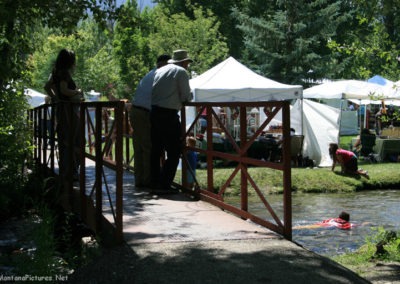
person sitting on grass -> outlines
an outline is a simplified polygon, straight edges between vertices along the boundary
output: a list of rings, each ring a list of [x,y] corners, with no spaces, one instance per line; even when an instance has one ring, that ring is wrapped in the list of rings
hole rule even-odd
[[[368,172],[358,168],[358,158],[353,152],[339,148],[337,143],[330,143],[329,146],[329,154],[331,158],[333,161],[332,167],[332,171],[334,171],[337,162],[341,165],[341,173],[344,174],[356,175],[360,175],[368,179],[369,179],[369,177]]]

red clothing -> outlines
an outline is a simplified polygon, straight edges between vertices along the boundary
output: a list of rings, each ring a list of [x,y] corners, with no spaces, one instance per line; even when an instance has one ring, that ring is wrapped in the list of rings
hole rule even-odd
[[[349,222],[340,218],[330,218],[319,223],[317,224],[323,227],[335,227],[340,229],[347,230],[351,228],[352,226],[353,225]]]
[[[336,152],[336,156],[341,156],[344,163],[346,163],[350,161],[355,155],[353,152],[347,150],[341,149],[339,148]]]

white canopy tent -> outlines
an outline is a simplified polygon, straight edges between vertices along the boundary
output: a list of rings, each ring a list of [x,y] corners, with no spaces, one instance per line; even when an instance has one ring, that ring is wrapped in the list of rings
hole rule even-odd
[[[327,166],[329,161],[328,148],[328,142],[334,142],[338,135],[337,122],[339,115],[339,111],[325,105],[306,100],[305,111],[302,110],[302,86],[285,85],[263,77],[255,73],[231,57],[190,81],[190,85],[194,93],[194,101],[203,102],[224,102],[239,101],[241,102],[286,100],[297,99],[295,104],[291,106],[291,125],[297,132],[305,135],[304,146],[304,154],[315,161],[317,166]],[[187,109],[187,125],[191,124],[195,117],[194,111],[192,107],[193,112]],[[281,112],[280,111],[275,117],[271,123],[282,123]],[[260,111],[261,116],[260,121],[264,120],[264,113]],[[304,131],[302,119],[305,119],[304,126]],[[335,127],[327,127],[327,125],[334,125]]]
[[[319,99],[369,99],[371,95],[379,96],[378,95],[384,96],[388,96],[388,90],[382,86],[374,83],[356,80],[341,80],[339,81],[333,81],[318,85],[314,86],[303,91],[303,98],[312,99],[310,98]]]
[[[230,57],[197,77],[190,80],[190,85],[194,95],[194,102],[243,102],[266,101],[278,101],[296,99],[302,97],[302,86],[298,85],[289,85],[280,83],[261,76],[237,61],[232,57]],[[187,108],[187,126],[195,119],[194,108]],[[260,112],[261,116],[264,113]]]
[[[400,91],[398,87],[400,86],[399,82],[394,82],[383,77],[378,75],[376,75],[367,80],[367,82],[372,83],[379,84],[382,88],[381,95],[385,102],[387,106],[393,105],[394,106],[400,106]],[[382,100],[374,100],[366,98],[367,99],[348,99],[353,103],[360,105],[378,105],[382,104]],[[366,114],[368,108],[364,107],[364,120],[366,120],[367,115]]]
[[[339,109],[343,111],[343,103],[344,99],[351,100],[349,99],[358,100],[369,100],[372,96],[376,96],[384,98],[389,97],[391,93],[389,87],[370,82],[355,80],[340,80],[338,81],[332,81],[306,89],[303,93],[303,98],[311,98],[325,100],[333,100],[340,101]],[[353,114],[349,112],[347,113],[340,112],[339,128],[342,134],[353,134],[355,131],[357,117]],[[382,77],[375,77],[374,81],[383,81]],[[342,123],[343,119],[345,124],[342,132]],[[350,129],[352,124],[354,125],[354,130]],[[360,102],[356,103],[360,105]]]
[[[46,95],[36,91],[32,89],[27,88],[26,90],[25,88],[25,94],[28,102],[32,109],[33,108],[34,108],[45,103],[45,99]]]
[[[93,90],[92,90],[89,92],[85,93],[85,98],[89,101],[94,101],[92,102],[99,101],[101,93],[99,92],[97,92]]]
[[[367,80],[369,81],[367,82],[372,82],[380,85],[384,87],[385,93],[385,103],[389,104],[398,105],[399,105],[400,95],[400,81],[394,82],[378,75],[376,75]],[[368,100],[364,100],[362,101],[366,104],[379,104],[379,101]]]
[[[229,58],[195,78],[190,80],[190,85],[194,95],[194,102],[237,102],[272,101],[280,101],[301,98],[303,88],[299,85],[289,85],[280,83],[264,77],[254,72],[230,56]]]
[[[387,89],[383,86],[373,82],[369,82],[356,80],[340,80],[338,81],[332,81],[318,85],[312,87],[304,90],[303,97],[309,99],[336,100],[343,101],[343,99],[364,100],[369,100],[372,95],[378,95],[382,96],[387,94]],[[374,81],[382,81],[383,79],[378,78]],[[341,109],[343,107],[338,107]]]
[[[316,160],[317,165],[322,166],[328,166],[331,162],[328,151],[328,144],[334,142],[339,143],[339,129],[342,130],[342,126],[347,134],[351,132],[351,125],[342,125],[342,122],[348,115],[354,116],[353,112],[342,112],[344,99],[361,100],[370,99],[370,96],[388,96],[388,89],[380,85],[375,83],[356,80],[342,80],[338,81],[332,81],[303,90],[304,106],[304,121],[304,128],[306,140],[303,151],[305,155],[309,155],[312,159]],[[306,100],[307,99],[335,100],[340,100],[340,108],[335,108],[331,107]],[[309,147],[308,143],[319,145],[314,149]],[[325,110],[322,112],[315,110],[316,106]],[[356,119],[352,119],[355,128],[357,124]],[[307,131],[312,128],[315,131]],[[309,119],[315,115],[316,118]]]

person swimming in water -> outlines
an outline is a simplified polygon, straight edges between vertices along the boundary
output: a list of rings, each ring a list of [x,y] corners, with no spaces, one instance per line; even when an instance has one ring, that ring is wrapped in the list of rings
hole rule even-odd
[[[328,228],[337,228],[343,230],[348,230],[355,226],[353,225],[355,224],[350,223],[350,214],[344,211],[342,211],[337,218],[330,218],[322,221],[315,224],[310,225],[298,226],[292,228],[295,229],[308,229],[325,227]]]
[[[322,222],[316,223],[322,227],[335,227],[343,230],[347,230],[351,228],[352,226],[352,224],[350,222],[350,215],[346,212],[342,211],[337,218],[332,218],[324,220]]]

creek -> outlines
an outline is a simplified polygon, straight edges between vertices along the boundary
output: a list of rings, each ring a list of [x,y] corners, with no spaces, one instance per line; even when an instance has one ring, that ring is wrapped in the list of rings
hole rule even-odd
[[[312,251],[325,256],[332,256],[355,250],[365,244],[367,239],[375,235],[378,227],[382,227],[386,230],[400,231],[400,190],[374,190],[372,191],[363,191],[354,193],[318,194],[298,194],[294,193],[292,196],[292,221],[293,227],[311,225],[326,219],[337,217],[341,211],[345,211],[349,213],[351,223],[355,225],[351,230],[342,230],[335,228],[331,228],[293,229],[292,237],[293,241]],[[257,197],[251,197],[249,200],[249,212],[255,215],[275,223],[267,210]],[[267,195],[267,201],[282,220],[283,214],[282,195]],[[229,198],[226,202],[239,206],[240,198]]]

